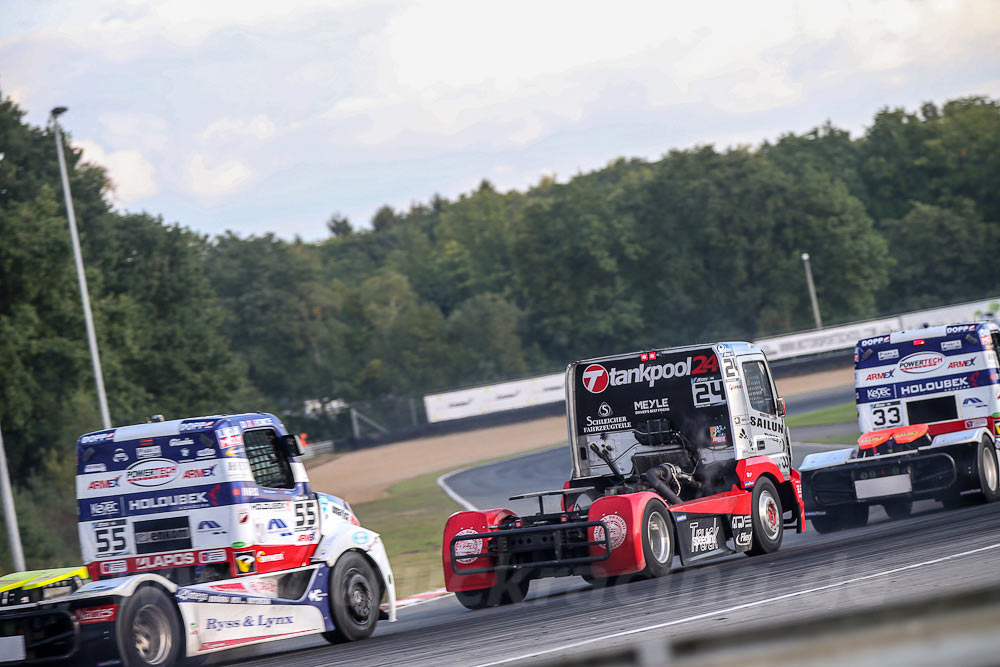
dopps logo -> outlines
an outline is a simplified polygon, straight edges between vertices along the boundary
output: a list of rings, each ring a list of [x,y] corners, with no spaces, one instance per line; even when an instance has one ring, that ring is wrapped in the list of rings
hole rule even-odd
[[[909,355],[899,362],[899,368],[902,372],[912,374],[920,374],[930,372],[938,368],[944,364],[946,358],[940,352],[920,352]]]
[[[144,487],[152,487],[164,485],[176,478],[178,474],[178,466],[176,462],[165,459],[147,459],[133,464],[126,471],[126,480],[132,485]]]

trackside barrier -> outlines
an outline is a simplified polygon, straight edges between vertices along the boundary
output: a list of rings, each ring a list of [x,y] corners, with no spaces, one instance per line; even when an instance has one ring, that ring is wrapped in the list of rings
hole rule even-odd
[[[332,453],[335,451],[334,440],[325,440],[327,441],[309,442],[307,443],[304,449],[303,459],[308,459],[323,454]]]
[[[754,342],[762,348],[771,362],[851,350],[858,340],[884,335],[894,331],[964,321],[972,321],[984,319],[1000,310],[1000,296],[988,299],[917,311],[866,321],[759,339]],[[565,401],[564,373],[548,375],[424,396],[424,403],[428,423],[469,418],[504,411]]]

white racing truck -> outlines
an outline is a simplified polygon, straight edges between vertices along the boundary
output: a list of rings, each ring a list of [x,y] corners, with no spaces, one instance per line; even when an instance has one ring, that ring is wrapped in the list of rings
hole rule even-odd
[[[319,633],[331,643],[352,641],[370,637],[379,618],[395,619],[395,587],[385,548],[377,534],[360,526],[350,506],[340,498],[312,491],[301,460],[301,445],[272,414],[254,413],[146,423],[86,434],[78,439],[76,486],[83,567],[10,574],[0,578],[0,664],[77,664],[169,667],[183,658],[292,637]]]
[[[997,351],[1000,347],[1000,330],[995,324],[982,322],[931,327],[860,340],[855,349],[856,398],[861,436],[854,447],[806,456],[800,467],[807,516],[820,533],[866,525],[872,505],[881,505],[892,519],[908,516],[914,500],[935,499],[950,507],[981,501],[991,502],[1000,497],[1000,473],[997,450],[1000,427],[1000,389]]]

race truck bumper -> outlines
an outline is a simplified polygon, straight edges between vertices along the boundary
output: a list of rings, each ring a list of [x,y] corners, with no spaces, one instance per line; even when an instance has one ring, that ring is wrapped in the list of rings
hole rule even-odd
[[[827,508],[860,503],[875,504],[897,499],[912,500],[940,497],[955,490],[972,493],[978,490],[978,481],[975,477],[976,455],[979,437],[941,439],[940,435],[929,445],[910,451],[857,458],[852,457],[854,450],[841,450],[820,455],[812,462],[808,456],[800,469],[807,517],[822,515]],[[827,465],[816,464],[825,460]]]

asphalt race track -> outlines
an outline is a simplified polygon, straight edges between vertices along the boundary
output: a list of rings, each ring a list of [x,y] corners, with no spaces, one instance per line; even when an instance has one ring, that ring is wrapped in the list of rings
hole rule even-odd
[[[288,641],[216,655],[209,664],[317,666],[322,665],[482,665],[586,655],[589,650],[662,637],[719,631],[721,638],[728,628],[765,623],[780,627],[781,621],[823,615],[833,610],[856,610],[859,614],[883,604],[923,598],[939,592],[1000,583],[1000,503],[944,512],[931,500],[916,504],[912,518],[889,523],[881,511],[874,512],[871,526],[823,536],[811,531],[798,535],[788,531],[779,553],[754,558],[738,555],[703,565],[677,569],[665,578],[594,590],[578,577],[534,581],[525,603],[473,612],[464,609],[451,595],[400,611],[397,624],[381,623],[371,640],[335,647],[314,639]],[[503,497],[518,490],[505,484],[528,485],[525,490],[560,487],[568,466],[551,450],[465,471],[449,479],[459,487],[503,488],[500,498],[483,498],[486,506],[504,506]]]

